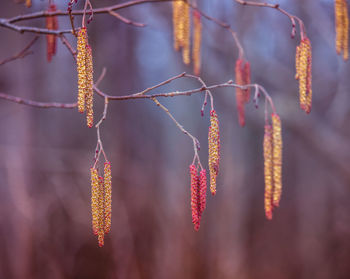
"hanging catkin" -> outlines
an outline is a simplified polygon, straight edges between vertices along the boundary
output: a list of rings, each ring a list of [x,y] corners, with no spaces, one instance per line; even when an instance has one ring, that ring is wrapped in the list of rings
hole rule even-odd
[[[274,207],[278,207],[279,205],[280,200],[282,191],[282,143],[281,126],[281,122],[279,116],[276,114],[272,114],[272,134],[273,152],[272,156],[273,166],[273,183],[274,187],[273,192],[273,198],[272,202]]]
[[[219,124],[218,117],[215,111],[216,110],[211,110],[210,115],[210,121],[211,125],[209,128],[208,138],[209,154],[208,163],[209,167],[210,181],[210,190],[213,196],[216,194],[216,180],[219,170],[220,148],[220,143]]]
[[[239,124],[243,127],[245,124],[245,105],[248,101],[249,103],[250,95],[250,88],[246,89],[242,89],[237,87],[236,90],[236,103],[238,114]],[[249,62],[244,62],[244,60],[240,59],[236,60],[235,71],[236,84],[241,86],[245,85],[250,84],[251,79],[250,78],[250,66]]]
[[[265,189],[264,201],[265,207],[265,214],[267,219],[272,219],[272,213],[273,207],[272,203],[273,185],[273,176],[272,178],[273,170],[273,160],[272,155],[273,157],[272,132],[272,126],[268,124],[265,125],[265,126],[263,146],[264,154],[264,167]]]
[[[99,181],[98,186],[99,186],[98,197],[98,241],[99,247],[102,247],[104,244],[104,200],[104,185],[103,178],[101,177],[99,177]]]
[[[312,99],[312,52],[310,40],[306,36],[301,42],[299,46],[297,46],[296,51],[296,77],[299,81],[299,93],[300,107],[307,113],[311,113]]]
[[[85,82],[86,80],[85,89],[85,96],[86,112],[87,126],[91,128],[93,125],[93,71],[92,52],[91,48],[88,44],[86,47],[86,77]]]
[[[86,59],[87,47],[86,49],[87,43],[87,36],[86,29],[87,28],[83,27],[79,30],[78,34],[77,53],[77,61],[78,83],[78,109],[81,114],[85,111],[85,94],[86,88],[85,90],[86,82]]]
[[[91,203],[92,223],[92,229],[94,234],[97,235],[98,233],[98,204],[99,190],[99,186],[98,173],[96,168],[91,168]]]
[[[104,223],[105,227],[104,229],[106,234],[110,232],[111,227],[111,223],[112,203],[112,183],[111,170],[111,166],[110,162],[105,162],[104,165]]]
[[[52,56],[56,54],[56,35],[52,34],[48,34],[46,35],[47,45],[47,59],[49,63],[52,59]],[[50,16],[46,17],[46,28],[50,30],[56,30],[58,29],[58,25],[57,16]],[[56,5],[52,4],[49,8],[48,11],[51,12],[55,12],[56,10]]]
[[[335,0],[335,18],[336,40],[336,52],[339,54],[343,53],[343,59],[346,60],[349,58],[348,47],[348,43],[349,39],[348,35],[349,29],[349,24],[348,9],[346,0]]]
[[[193,12],[193,26],[194,30],[193,45],[192,52],[193,60],[194,74],[198,76],[200,74],[201,62],[201,16],[199,12],[195,10]]]

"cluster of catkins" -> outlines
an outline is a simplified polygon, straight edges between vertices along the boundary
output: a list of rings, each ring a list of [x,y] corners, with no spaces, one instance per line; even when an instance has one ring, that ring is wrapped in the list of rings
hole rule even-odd
[[[272,126],[268,122],[265,126],[264,139],[263,143],[264,155],[264,166],[265,188],[265,213],[267,219],[272,219],[272,214],[274,208],[279,206],[282,190],[282,146],[281,123],[280,119],[277,114],[273,113],[271,116],[272,122]]]
[[[98,243],[101,248],[104,244],[104,235],[110,232],[111,227],[112,197],[111,170],[111,166],[110,162],[105,162],[104,167],[104,177],[98,175],[98,170],[95,168],[91,168],[91,201],[92,223],[92,229],[94,234],[98,236]]]
[[[335,16],[336,38],[336,50],[338,54],[344,53],[343,54],[343,59],[346,60],[349,58],[348,46],[349,42],[349,24],[348,9],[346,0],[335,0]]]
[[[198,231],[200,224],[201,217],[206,205],[206,197],[207,185],[206,170],[202,169],[198,176],[198,171],[195,164],[190,165],[191,189],[191,198],[192,220],[195,230]],[[208,135],[208,163],[210,179],[210,191],[214,196],[216,193],[216,179],[219,171],[220,149],[220,141],[219,124],[218,117],[215,110],[210,110],[210,124]]]
[[[239,124],[243,127],[245,124],[245,104],[249,102],[250,98],[250,88],[245,89],[237,88],[236,89],[236,103],[238,114]],[[250,66],[249,62],[246,62],[242,59],[238,59],[236,62],[235,68],[236,84],[239,85],[243,86],[251,83],[250,72]]]
[[[91,48],[88,43],[87,29],[83,26],[78,33],[77,54],[77,60],[78,82],[78,109],[81,114],[86,110],[87,126],[91,128],[93,125],[93,73],[92,52]]]
[[[185,1],[173,1],[173,17],[174,39],[174,47],[176,51],[182,50],[182,56],[184,64],[189,64],[190,62],[190,8],[189,4]],[[193,27],[194,25],[193,34],[193,40],[192,55],[194,71],[195,75],[199,75],[200,71],[201,63],[200,55],[201,35],[201,16],[198,11],[194,10],[193,13]]]
[[[52,34],[48,34],[46,35],[47,45],[47,59],[49,63],[52,59],[52,56],[56,54],[56,35]],[[46,28],[50,30],[57,30],[58,28],[58,24],[57,17],[55,16],[49,16],[47,17],[46,18]],[[52,4],[51,4],[48,9],[47,11],[50,12],[55,12],[56,10],[56,5]]]
[[[300,44],[296,48],[296,73],[295,77],[299,82],[299,91],[300,107],[307,113],[311,113],[312,99],[312,53],[310,40],[306,37],[301,40]]]

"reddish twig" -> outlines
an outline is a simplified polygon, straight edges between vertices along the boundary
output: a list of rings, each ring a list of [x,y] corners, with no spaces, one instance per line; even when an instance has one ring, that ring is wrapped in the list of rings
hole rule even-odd
[[[0,66],[12,61],[15,61],[13,60],[24,58],[24,57],[33,53],[34,52],[30,51],[29,50],[37,40],[39,37],[40,36],[36,36],[33,40],[31,40],[27,46],[21,51],[17,54],[4,60],[0,62]]]
[[[146,25],[147,24],[135,22],[130,20],[111,10],[111,11],[107,12],[111,15],[115,17],[125,23],[131,25],[138,27],[145,27]]]

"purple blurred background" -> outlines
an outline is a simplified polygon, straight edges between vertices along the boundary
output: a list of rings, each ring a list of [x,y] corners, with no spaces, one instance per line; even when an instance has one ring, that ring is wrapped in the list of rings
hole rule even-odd
[[[231,24],[241,40],[252,69],[252,81],[261,84],[270,92],[282,121],[284,146],[283,159],[283,191],[281,204],[271,221],[265,220],[263,203],[264,189],[262,146],[264,121],[263,106],[256,110],[251,102],[247,107],[247,121],[245,129],[238,125],[234,90],[229,88],[213,90],[216,110],[220,119],[221,147],[221,164],[216,197],[209,196],[199,232],[195,232],[191,223],[189,166],[193,157],[192,141],[180,132],[167,115],[149,100],[110,102],[107,119],[101,126],[101,135],[107,155],[112,164],[113,190],[112,228],[103,248],[99,248],[91,229],[90,200],[90,173],[96,142],[96,130],[87,128],[84,117],[75,110],[39,109],[0,100],[0,279],[21,278],[224,278],[270,279],[299,278],[350,278],[350,129],[349,62],[345,63],[335,52],[334,1],[288,0],[272,1],[303,19],[313,48],[313,106],[311,114],[307,116],[298,106],[298,83],[294,79],[295,48],[300,38],[290,39],[291,25],[287,17],[272,9],[240,6],[231,0],[198,0],[199,8],[212,16]],[[99,88],[112,95],[123,95],[137,92],[184,71],[191,73],[193,69],[182,64],[180,53],[173,51],[171,2],[139,5],[118,11],[125,17],[148,24],[145,29],[129,26],[108,15],[96,15],[88,28],[89,40],[93,50],[95,77],[106,67],[107,73]],[[58,50],[51,63],[46,62],[46,38],[42,35],[32,48],[34,54],[0,67],[0,92],[43,102],[75,102],[77,93],[77,77],[75,63],[67,49],[58,41]],[[201,77],[209,85],[225,82],[234,78],[234,67],[238,52],[229,33],[211,22],[203,20],[202,65]],[[200,159],[207,168],[208,107],[204,119],[199,114],[204,95],[196,94],[190,97],[160,99],[183,126],[201,141]],[[25,46],[34,36],[0,28],[0,61],[11,56]],[[23,3],[2,0],[0,11],[1,18],[47,9],[47,1],[34,0],[32,8],[26,9]],[[168,92],[199,87],[198,83],[187,79],[181,79],[154,92]],[[99,118],[103,110],[103,100],[96,96],[95,119]],[[100,0],[91,2],[97,8],[124,1]],[[44,18],[20,23],[33,26],[45,26]],[[68,17],[59,17],[59,27],[66,30],[70,25]],[[58,9],[66,10],[67,0],[56,1]],[[75,37],[68,35],[70,42],[75,46]],[[77,16],[75,20],[77,27],[82,18]]]

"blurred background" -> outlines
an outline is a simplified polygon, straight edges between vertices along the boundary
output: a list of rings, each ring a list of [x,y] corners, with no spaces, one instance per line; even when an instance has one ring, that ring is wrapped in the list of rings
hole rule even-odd
[[[268,278],[350,278],[350,128],[349,62],[345,63],[335,50],[334,4],[332,0],[271,1],[303,19],[313,48],[313,105],[311,115],[306,115],[298,106],[298,84],[295,80],[295,50],[300,38],[290,39],[291,25],[287,17],[272,9],[240,6],[231,0],[198,0],[199,8],[213,17],[231,24],[241,40],[252,69],[252,81],[263,85],[271,95],[281,117],[284,143],[283,160],[283,192],[280,207],[276,210],[272,221],[266,220],[264,214],[264,188],[262,147],[264,123],[263,104],[257,111],[251,101],[246,108],[246,127],[241,128],[238,124],[234,90],[230,88],[213,90],[215,106],[220,122],[221,144],[221,162],[216,197],[209,196],[199,232],[194,231],[191,221],[189,167],[193,157],[192,141],[178,129],[167,115],[149,100],[114,101],[110,103],[106,120],[101,127],[101,135],[106,153],[112,165],[113,200],[112,231],[106,236],[104,248],[99,248],[91,227],[90,198],[90,174],[96,143],[96,130],[86,128],[85,117],[75,110],[40,109],[0,100],[0,279],[23,278],[227,278],[253,279]],[[173,51],[172,18],[171,2],[138,5],[118,11],[123,16],[148,25],[144,28],[129,26],[109,15],[96,15],[88,27],[89,41],[93,50],[95,79],[106,66],[107,73],[99,88],[112,95],[132,94],[185,71],[192,74],[192,67],[183,65],[180,53]],[[46,59],[46,37],[42,35],[33,47],[33,54],[0,67],[0,92],[42,102],[76,102],[77,76],[75,63],[71,55],[58,39],[57,54],[49,64]],[[238,51],[229,32],[203,19],[202,64],[201,78],[209,85],[221,83],[233,78]],[[200,159],[207,169],[208,106],[203,117],[199,115],[204,95],[197,95],[160,100],[184,127],[201,141]],[[19,33],[0,27],[0,61],[20,51],[35,35]],[[4,18],[47,9],[47,1],[34,0],[31,9],[11,0],[2,0],[0,17]],[[194,80],[182,79],[154,92],[167,92],[200,87]],[[99,118],[103,110],[103,99],[95,97],[95,119]],[[100,0],[91,2],[95,8],[125,1]],[[31,26],[45,26],[44,18],[18,23]],[[68,29],[70,25],[68,17],[59,17],[59,29]],[[55,0],[58,9],[67,10],[67,0]],[[68,34],[69,41],[75,46],[76,39]],[[80,27],[81,17],[77,16],[74,23]],[[81,8],[84,1],[80,1],[74,8]]]

